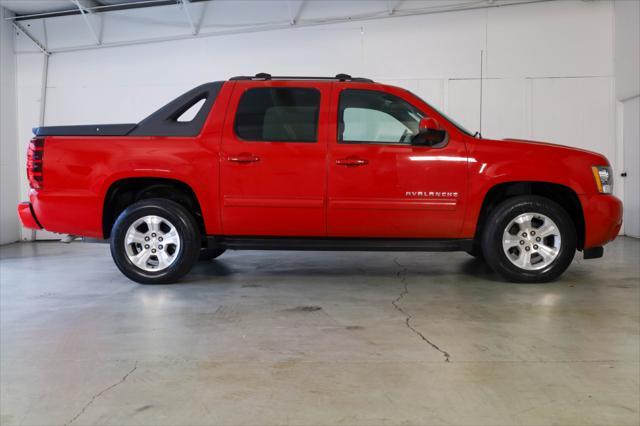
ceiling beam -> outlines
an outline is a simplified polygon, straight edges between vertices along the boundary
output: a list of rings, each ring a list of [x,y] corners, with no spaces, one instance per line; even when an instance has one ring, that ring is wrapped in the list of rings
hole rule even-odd
[[[80,4],[79,0],[69,0],[77,7],[80,12],[83,19],[86,25],[92,34],[94,38],[97,45],[101,45],[102,41],[100,35],[100,34],[92,24],[89,19],[89,15],[90,11]]]
[[[397,6],[397,4],[395,0],[386,0],[387,11],[388,15],[393,15]]]
[[[16,30],[22,33],[43,53],[48,56],[52,53],[47,50],[47,49],[45,45],[43,44],[34,36],[28,31],[18,22],[13,21],[12,23]]]
[[[211,3],[207,1],[202,4],[200,13],[196,26],[196,35],[199,33],[205,21],[205,16],[206,18],[207,11]]]
[[[197,35],[199,31],[199,30],[194,21],[192,17],[189,8],[190,10],[190,1],[188,0],[177,0],[177,4],[181,7],[185,15],[187,21],[191,29],[192,36],[193,35]]]
[[[102,4],[96,2],[96,6],[90,6],[83,7],[85,11],[96,13],[134,9],[138,9],[150,7],[175,5],[176,0],[142,0],[138,1],[133,1],[125,3],[113,4]],[[80,15],[81,12],[77,7],[69,10],[20,15],[4,18],[7,20],[19,21],[24,20],[50,18],[55,17],[75,15]],[[190,0],[191,3],[202,2],[208,2],[214,0]]]
[[[295,26],[298,22],[307,0],[299,0],[297,8],[294,11],[293,4],[293,0],[287,0],[287,4],[289,13],[289,22],[291,26]]]

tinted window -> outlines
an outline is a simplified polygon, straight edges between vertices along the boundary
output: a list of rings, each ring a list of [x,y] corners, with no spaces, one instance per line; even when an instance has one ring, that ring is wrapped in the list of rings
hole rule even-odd
[[[254,88],[246,91],[241,97],[236,114],[235,129],[238,137],[245,140],[254,141],[314,142],[316,138],[320,101],[320,93],[316,89],[302,88]]]
[[[420,120],[424,115],[419,110],[397,96],[382,92],[366,90],[354,90],[348,89],[341,92],[339,106],[338,129],[338,141],[346,143],[368,142],[373,143],[410,143],[411,139],[418,133]]]

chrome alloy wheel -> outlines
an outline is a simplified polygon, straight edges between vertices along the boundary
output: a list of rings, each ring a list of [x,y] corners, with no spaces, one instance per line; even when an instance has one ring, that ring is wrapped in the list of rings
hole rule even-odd
[[[540,270],[551,264],[559,256],[561,245],[561,237],[559,228],[554,221],[543,213],[522,213],[508,223],[503,233],[502,244],[505,255],[518,268],[531,271]]]
[[[154,215],[149,215],[137,219],[128,229],[125,236],[124,242],[126,254],[131,262],[139,268],[145,271],[152,272],[162,271],[174,263],[180,251],[181,241],[180,237],[174,225],[169,221],[162,217]]]

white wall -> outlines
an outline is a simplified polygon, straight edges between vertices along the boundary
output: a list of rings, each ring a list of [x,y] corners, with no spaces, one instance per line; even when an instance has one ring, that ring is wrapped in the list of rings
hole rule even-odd
[[[615,65],[616,91],[617,99],[622,100],[640,95],[640,1],[636,0],[616,0],[614,4],[615,20]]]
[[[640,169],[639,165],[640,161],[640,96],[636,96],[625,101],[623,105],[623,130],[625,169],[627,177],[623,179],[626,196],[624,210],[625,232],[627,235],[640,238],[640,189]]]
[[[14,52],[13,32],[12,26],[3,19],[9,15],[5,8],[0,7],[0,245],[19,240],[19,224],[16,212],[16,205],[18,201],[18,194],[19,180],[18,165],[23,163],[18,162],[16,120],[16,58]]]
[[[200,38],[129,46],[56,53],[50,56],[45,125],[64,124],[130,122],[140,119],[175,96],[199,83],[259,72],[289,75],[330,75],[343,72],[403,86],[415,92],[473,130],[479,129],[480,52],[484,50],[484,71],[482,128],[484,137],[534,138],[593,150],[606,154],[616,169],[623,152],[616,142],[616,114],[614,64],[614,10],[612,2],[563,1],[414,16]],[[19,140],[27,141],[38,118],[42,57],[24,36],[18,36],[16,46],[18,57]],[[163,13],[176,14],[175,8],[151,8],[153,16],[144,16],[141,11],[111,13],[104,21],[104,42],[115,42],[130,34],[159,33],[154,19]],[[57,48],[78,44],[78,37],[92,43],[84,23],[76,17],[46,19],[49,46]],[[220,21],[222,16],[232,21],[253,12],[245,8],[225,11],[227,15],[211,14]],[[189,32],[179,14],[167,34]],[[32,21],[34,34],[44,35],[43,21]],[[321,4],[309,1],[304,14]],[[231,8],[231,2],[220,2],[220,7]],[[23,180],[23,198],[27,192]]]
[[[618,180],[624,188],[625,200],[625,234],[640,238],[640,1],[616,0],[614,5],[615,23],[615,62],[616,96],[621,103],[619,120],[621,132],[619,136],[624,153],[622,166],[628,177]]]

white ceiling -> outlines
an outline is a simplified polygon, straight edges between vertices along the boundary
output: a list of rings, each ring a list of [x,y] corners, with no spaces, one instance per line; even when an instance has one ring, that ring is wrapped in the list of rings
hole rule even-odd
[[[0,5],[13,12],[18,15],[25,14],[29,14],[67,10],[71,9],[73,5],[70,1],[66,0],[0,0]]]
[[[362,3],[379,3],[382,9],[398,10],[419,8],[444,11],[478,7],[487,7],[520,2],[525,3],[537,0],[367,0]],[[46,13],[77,10],[73,0],[0,0],[0,5],[17,15],[34,15]],[[104,6],[129,4],[136,3],[151,5],[157,2],[159,6],[168,2],[161,0],[78,0],[82,5],[88,8]],[[313,0],[286,0],[294,7],[298,4],[315,1]],[[219,3],[233,4],[233,0],[203,0]],[[340,1],[335,0],[335,6],[341,5]],[[177,4],[180,0],[175,0]]]
[[[0,5],[18,15],[27,15],[54,12],[66,11],[68,10],[73,11],[77,8],[71,0],[0,0]],[[145,3],[149,0],[80,0],[81,4],[87,7],[128,3]]]
[[[0,0],[0,4],[23,19],[14,21],[19,41],[25,39],[30,46],[49,53],[172,40],[193,37],[204,37],[274,29],[311,26],[413,15],[418,15],[521,4],[546,0],[274,0],[77,0],[90,12],[90,16],[78,13],[74,0]],[[64,11],[77,12],[71,15],[55,16],[39,15]],[[121,5],[118,11],[104,6]],[[135,8],[128,8],[132,3],[137,4]],[[21,44],[20,50],[29,47]]]

